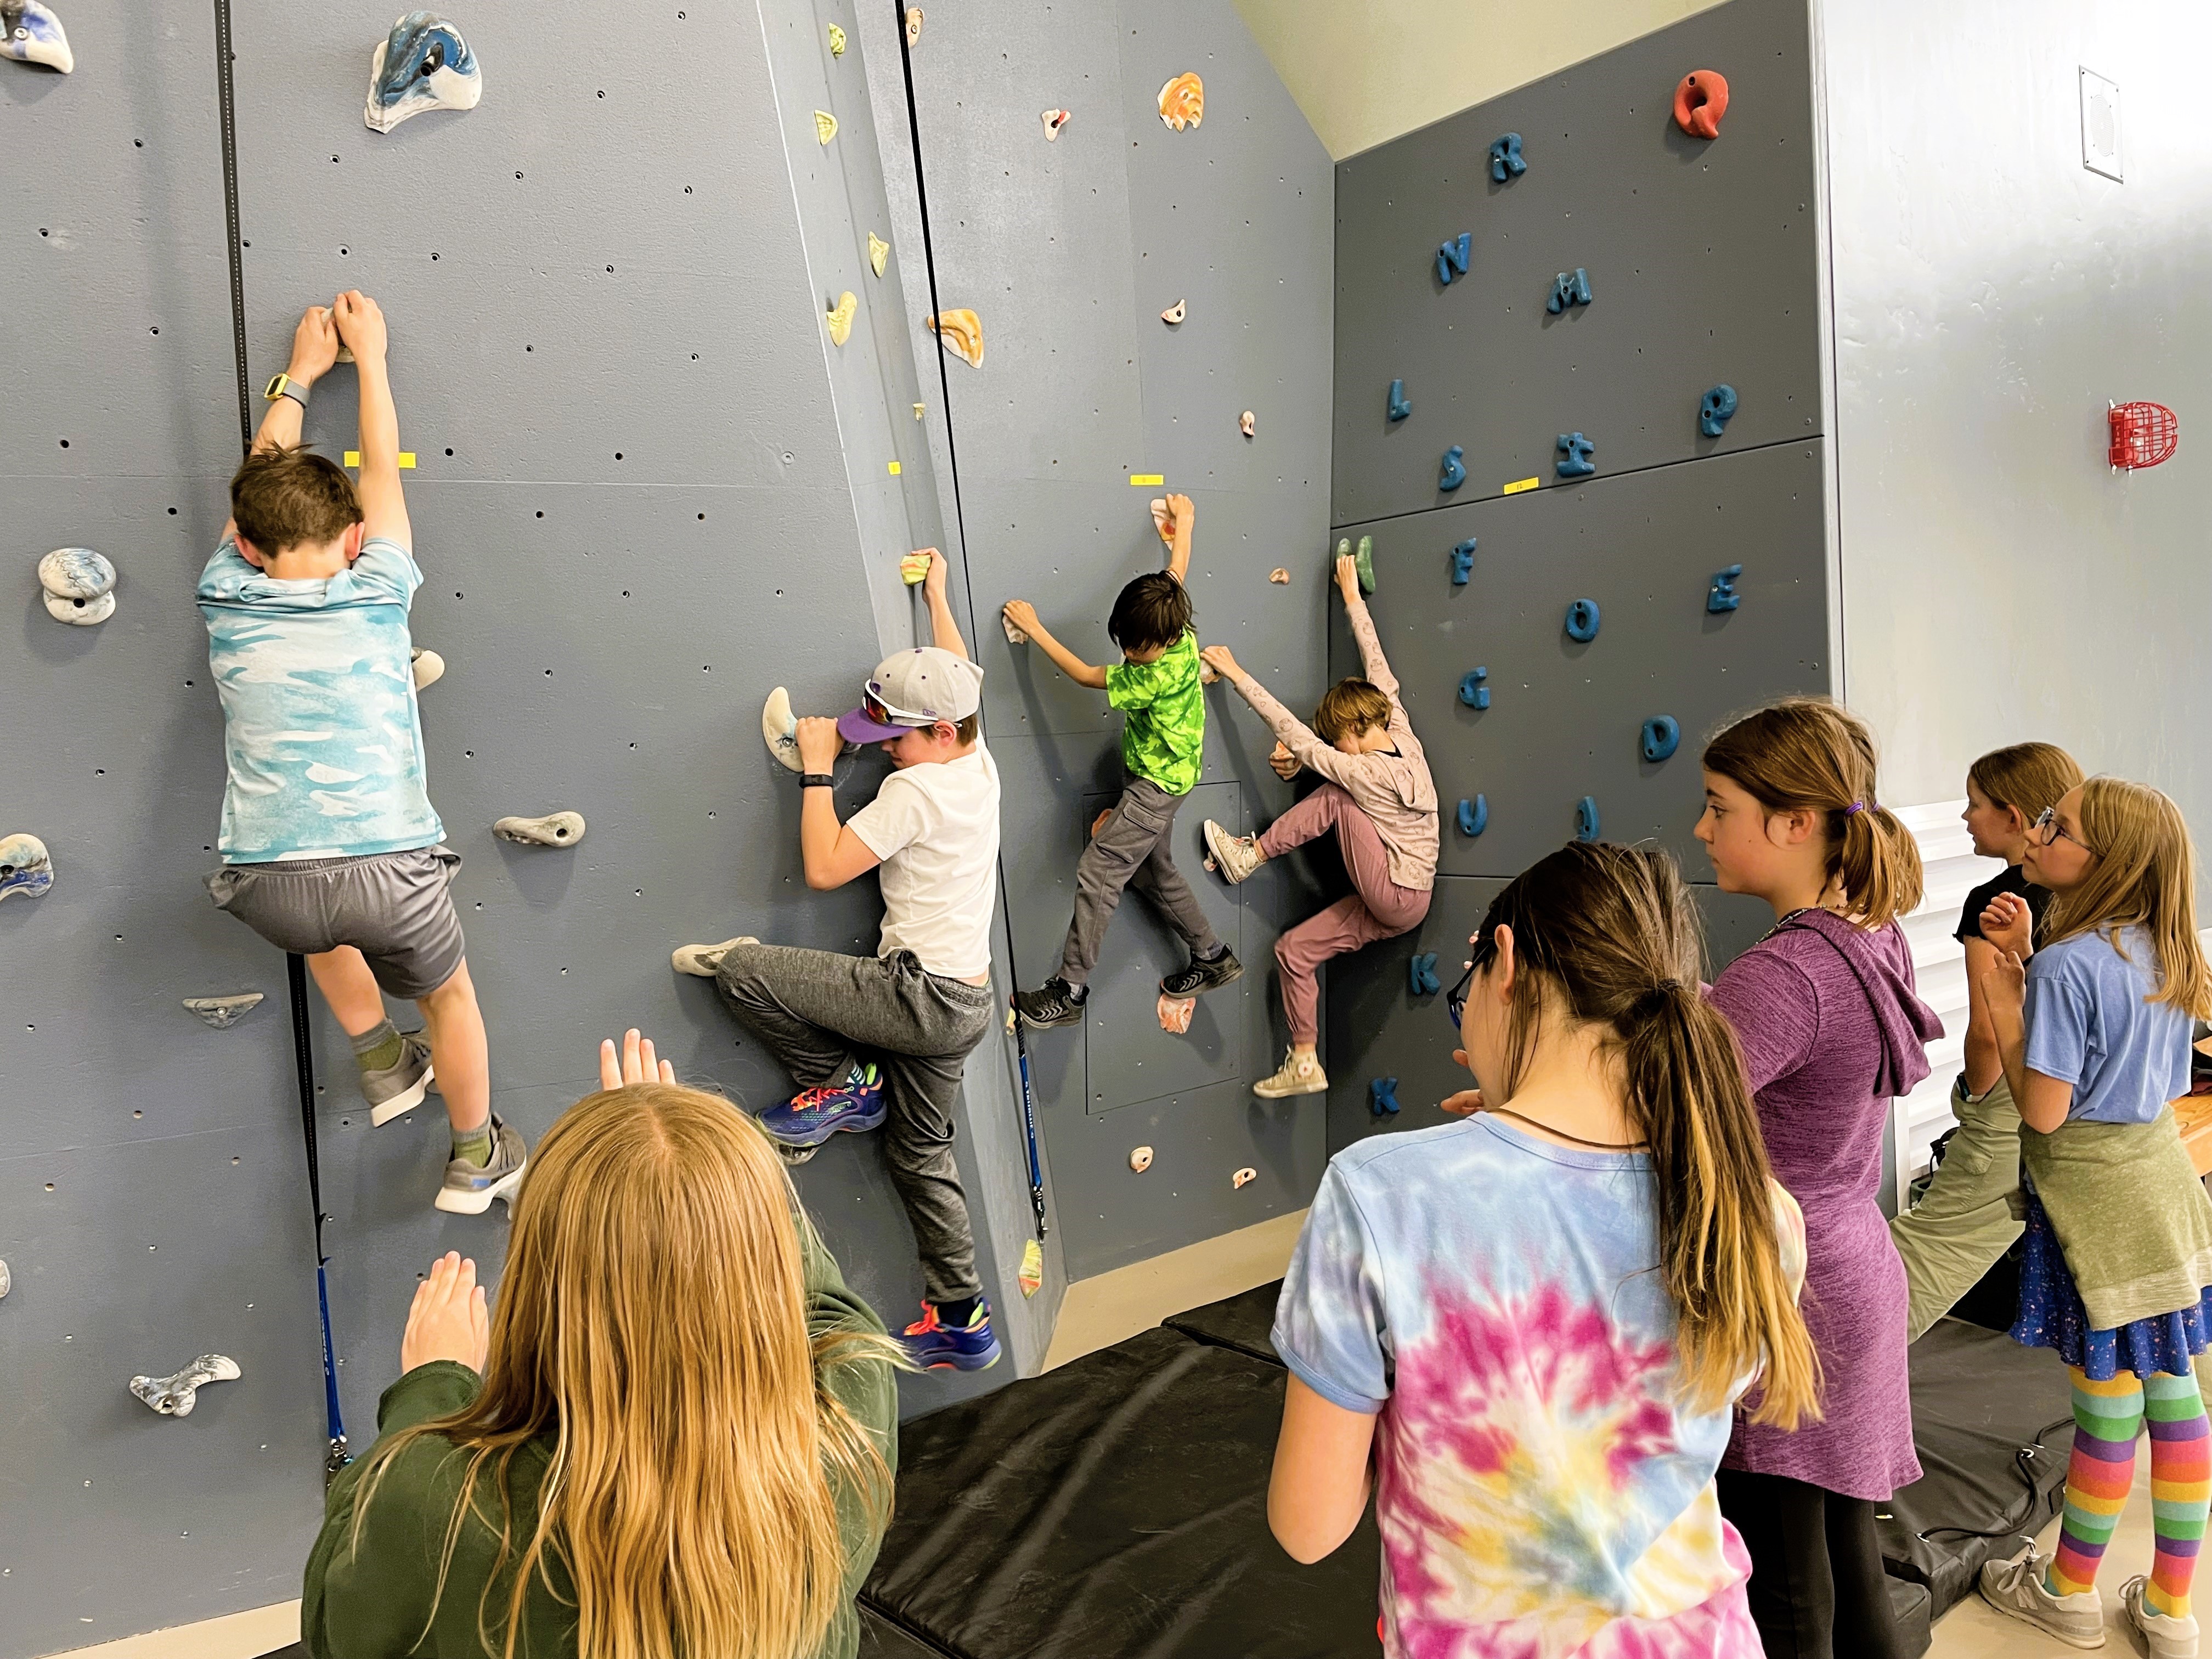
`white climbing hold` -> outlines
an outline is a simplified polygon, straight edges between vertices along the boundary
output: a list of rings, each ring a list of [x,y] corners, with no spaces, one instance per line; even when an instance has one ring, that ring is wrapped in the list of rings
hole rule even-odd
[[[94,599],[111,591],[116,582],[117,572],[112,562],[94,550],[81,547],[65,547],[51,551],[40,559],[37,572],[41,585],[49,594],[76,599]]]
[[[1065,109],[1048,109],[1041,112],[1041,118],[1048,143],[1055,141],[1060,131],[1071,118],[1071,112]]]
[[[884,272],[890,248],[890,245],[871,231],[866,238],[870,264],[876,276],[881,277]]]
[[[922,30],[924,21],[924,12],[921,7],[909,7],[905,13],[905,29],[907,45],[910,47],[917,44]]]
[[[1187,313],[1187,303],[1181,299],[1160,313],[1163,321],[1171,325],[1179,325],[1185,319]]]
[[[211,1028],[219,1030],[227,1029],[235,1024],[264,1000],[264,994],[257,992],[222,997],[183,999],[183,1006]]]
[[[1129,1155],[1128,1162],[1129,1167],[1133,1172],[1143,1173],[1151,1167],[1154,1158],[1153,1149],[1148,1146],[1141,1146],[1133,1149]]]
[[[763,706],[762,726],[763,738],[772,757],[793,773],[801,773],[804,769],[796,743],[796,720],[786,688],[779,686],[774,689]]]
[[[551,848],[572,847],[584,837],[586,825],[580,813],[563,810],[538,817],[507,817],[495,821],[492,832],[500,838],[514,842]]]
[[[1001,611],[1002,628],[1009,645],[1023,645],[1030,642],[1030,637],[1025,631],[1018,627]]]
[[[18,894],[29,898],[41,896],[52,887],[54,877],[48,849],[40,838],[22,832],[0,836],[0,902]]]
[[[438,108],[462,112],[476,107],[483,94],[481,70],[465,40],[452,23],[428,10],[410,10],[401,16],[372,52],[372,76],[364,110],[365,124],[370,130],[386,134],[415,115]]]
[[[77,626],[93,626],[103,622],[113,614],[116,605],[116,596],[111,592],[92,599],[74,599],[49,592],[43,595],[46,608],[53,620]]]
[[[1247,410],[1240,415],[1238,424],[1241,434],[1249,438],[1255,434],[1255,416],[1254,411]]]
[[[440,654],[426,648],[413,647],[410,657],[410,671],[413,686],[418,693],[441,678],[446,671],[446,663]]]
[[[203,1354],[168,1377],[155,1378],[143,1375],[134,1376],[128,1384],[131,1392],[159,1414],[179,1417],[188,1416],[194,1408],[198,1389],[210,1382],[238,1379],[242,1374],[235,1361],[222,1354]]]
[[[0,58],[47,66],[64,75],[73,72],[74,58],[59,18],[40,0],[14,0],[0,7],[0,16],[8,25],[0,36]]]
[[[12,1288],[12,1274],[5,1261],[0,1259],[0,1298],[4,1298],[9,1292]]]
[[[1257,1173],[1255,1170],[1248,1167],[1237,1170],[1232,1176],[1232,1186],[1239,1189],[1257,1179]]]

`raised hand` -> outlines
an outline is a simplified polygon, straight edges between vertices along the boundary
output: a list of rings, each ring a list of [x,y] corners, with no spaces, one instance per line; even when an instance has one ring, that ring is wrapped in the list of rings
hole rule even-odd
[[[654,1045],[649,1038],[641,1038],[639,1030],[634,1027],[626,1032],[618,1060],[615,1042],[604,1039],[600,1046],[599,1062],[601,1088],[606,1090],[649,1081],[676,1082],[672,1063],[657,1059]]]
[[[331,310],[337,333],[359,362],[382,362],[386,353],[388,336],[385,318],[376,302],[354,289],[336,295]]]
[[[1348,554],[1337,556],[1334,563],[1334,572],[1338,589],[1347,605],[1356,603],[1361,599],[1356,556]]]
[[[1230,648],[1224,646],[1211,646],[1202,648],[1200,653],[1201,663],[1218,675],[1232,678],[1242,672]]]
[[[329,308],[317,306],[307,307],[295,331],[288,371],[290,379],[311,384],[330,370],[336,360],[340,342]]]
[[[402,1341],[403,1372],[439,1360],[454,1360],[482,1374],[489,1346],[489,1318],[484,1289],[477,1283],[475,1262],[451,1251],[438,1259],[416,1291]]]

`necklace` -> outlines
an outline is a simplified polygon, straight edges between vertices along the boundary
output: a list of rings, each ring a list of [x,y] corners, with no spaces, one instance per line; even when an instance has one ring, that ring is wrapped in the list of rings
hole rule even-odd
[[[1619,1152],[1648,1151],[1644,1143],[1608,1143],[1586,1139],[1569,1134],[1551,1126],[1504,1108],[1486,1106],[1483,1109],[1486,1114],[1510,1118],[1540,1130],[1544,1133],[1585,1149]]]

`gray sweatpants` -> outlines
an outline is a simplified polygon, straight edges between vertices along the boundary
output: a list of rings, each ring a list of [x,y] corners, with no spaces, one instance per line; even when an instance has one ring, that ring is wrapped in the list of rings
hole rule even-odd
[[[1098,824],[1079,861],[1074,914],[1064,947],[1059,977],[1073,987],[1085,987],[1102,951],[1104,937],[1126,887],[1133,887],[1150,900],[1195,955],[1212,954],[1221,945],[1189,886],[1173,860],[1171,838],[1176,813],[1188,795],[1172,795],[1147,779],[1130,779],[1114,808]]]
[[[995,1007],[992,988],[928,974],[910,951],[874,959],[787,946],[740,943],[724,954],[716,977],[720,991],[738,1018],[763,1040],[794,1082],[807,1089],[842,1079],[855,1060],[878,1064],[887,1080],[887,1114],[883,1133],[886,1168],[908,1212],[931,1303],[958,1302],[980,1293],[970,1219],[953,1155],[953,1111],[967,1056],[990,1030]]]

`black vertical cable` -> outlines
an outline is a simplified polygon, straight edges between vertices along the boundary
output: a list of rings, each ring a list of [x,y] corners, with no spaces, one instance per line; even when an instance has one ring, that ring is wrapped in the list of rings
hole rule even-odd
[[[253,439],[253,423],[252,420],[234,122],[234,61],[229,0],[215,0],[220,132],[224,187],[239,413],[242,452],[250,452]]]

